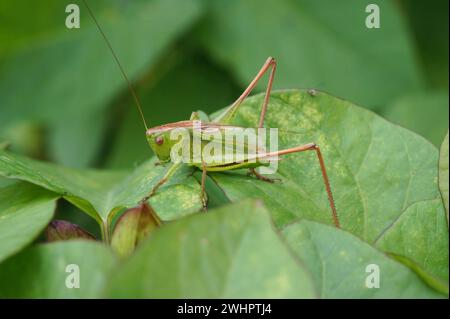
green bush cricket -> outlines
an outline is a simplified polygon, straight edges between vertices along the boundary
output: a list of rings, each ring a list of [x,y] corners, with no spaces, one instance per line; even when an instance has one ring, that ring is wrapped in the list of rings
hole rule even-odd
[[[164,176],[139,203],[144,205],[149,198],[153,196],[161,186],[169,180],[182,165],[188,165],[196,167],[202,171],[201,186],[201,195],[203,206],[206,210],[207,202],[207,195],[205,189],[206,176],[208,171],[225,171],[248,168],[250,174],[261,180],[268,182],[273,182],[273,180],[258,173],[255,168],[267,165],[267,160],[271,158],[292,153],[315,151],[319,163],[332,214],[332,218],[336,227],[340,227],[339,221],[324,160],[319,145],[311,143],[273,152],[263,152],[239,161],[232,159],[223,158],[218,161],[210,162],[204,160],[203,150],[210,140],[206,140],[201,137],[203,131],[211,130],[221,133],[229,128],[238,131],[243,127],[233,126],[233,119],[244,100],[251,92],[266,72],[270,70],[267,88],[265,94],[257,128],[263,128],[276,68],[275,58],[269,57],[255,77],[237,100],[222,113],[211,120],[205,113],[200,111],[192,113],[190,120],[176,122],[148,128],[145,119],[140,102],[135,91],[110,43],[86,2],[83,0],[98,29],[109,48],[121,72],[127,83],[143,122],[146,129],[146,137],[149,145],[161,163],[169,166]],[[174,162],[171,158],[172,148],[180,142],[170,137],[174,131],[180,129],[186,129],[190,138],[200,132],[201,142],[201,154],[198,160],[193,160],[186,162]],[[243,148],[248,149],[258,148],[258,146],[246,143]],[[227,146],[234,147],[235,142]],[[196,157],[191,152],[190,157]],[[222,143],[228,144],[227,140]]]

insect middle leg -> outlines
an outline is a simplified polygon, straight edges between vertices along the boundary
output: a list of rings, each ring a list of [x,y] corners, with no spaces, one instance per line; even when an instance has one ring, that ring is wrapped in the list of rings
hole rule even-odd
[[[201,197],[203,208],[205,211],[207,207],[207,203],[206,186],[206,179],[207,173],[206,166],[204,162],[202,162],[202,169],[201,188]]]
[[[281,179],[277,178],[270,178],[263,175],[258,172],[257,171],[255,168],[250,168],[248,174],[246,175],[252,175],[256,177],[258,179],[266,182],[273,183],[277,181],[281,181]]]

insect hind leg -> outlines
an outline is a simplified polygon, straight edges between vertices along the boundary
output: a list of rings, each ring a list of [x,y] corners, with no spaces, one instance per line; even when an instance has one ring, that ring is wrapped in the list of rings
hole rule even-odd
[[[329,202],[330,207],[332,212],[332,216],[333,222],[337,228],[340,228],[340,224],[336,208],[335,203],[330,184],[325,164],[320,148],[317,144],[313,143],[309,143],[304,145],[279,151],[269,153],[264,156],[267,157],[277,156],[306,151],[315,151],[317,158],[319,162],[323,180],[327,194]]]
[[[231,106],[216,118],[213,121],[217,123],[226,124],[230,124],[234,116],[241,104],[250,93],[254,89],[258,82],[269,69],[271,69],[263,103],[258,124],[258,127],[263,127],[268,104],[269,102],[271,92],[276,70],[276,60],[272,57],[268,57],[266,61],[258,73],[241,95]]]

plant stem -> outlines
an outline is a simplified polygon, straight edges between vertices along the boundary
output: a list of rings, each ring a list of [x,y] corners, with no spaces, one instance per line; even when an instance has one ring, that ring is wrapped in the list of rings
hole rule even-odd
[[[108,245],[110,244],[110,240],[109,236],[108,225],[107,221],[103,221],[101,225],[101,233],[103,242]]]

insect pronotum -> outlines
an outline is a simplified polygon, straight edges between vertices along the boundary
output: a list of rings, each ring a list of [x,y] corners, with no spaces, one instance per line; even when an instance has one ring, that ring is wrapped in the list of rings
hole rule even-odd
[[[255,77],[236,101],[217,117],[211,119],[201,111],[192,113],[190,120],[171,123],[149,128],[148,129],[139,99],[127,75],[109,41],[99,24],[90,8],[85,0],[82,0],[113,56],[129,88],[146,129],[146,138],[151,148],[161,163],[166,163],[170,165],[166,173],[161,179],[139,203],[144,203],[157,192],[158,188],[170,179],[179,168],[186,163],[178,162],[171,162],[170,152],[174,144],[179,142],[173,140],[170,135],[174,130],[182,128],[187,129],[192,134],[196,124],[200,123],[199,130],[213,129],[218,131],[237,127],[232,124],[234,116],[242,103],[266,72],[270,70],[268,83],[259,118],[258,128],[263,128],[276,68],[275,58],[269,57]],[[324,160],[319,146],[313,142],[303,145],[273,152],[264,153],[251,161],[247,159],[240,161],[223,160],[219,163],[210,163],[203,161],[203,156],[200,161],[192,161],[186,164],[199,168],[202,172],[201,187],[201,198],[205,209],[207,205],[207,195],[205,191],[205,179],[208,171],[223,171],[249,168],[249,174],[263,181],[272,182],[273,180],[258,173],[255,168],[265,165],[263,161],[269,158],[294,153],[309,151],[315,151],[319,163],[332,214],[332,218],[336,227],[340,227],[339,221]]]

